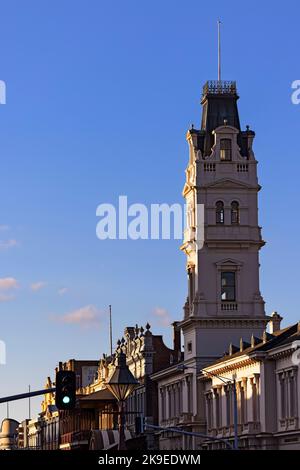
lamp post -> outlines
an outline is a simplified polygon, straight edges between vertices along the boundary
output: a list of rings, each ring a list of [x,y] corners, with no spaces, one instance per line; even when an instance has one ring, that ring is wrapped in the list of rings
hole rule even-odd
[[[204,369],[198,369],[195,367],[182,364],[183,365],[178,365],[178,370],[185,371],[183,370],[190,369],[195,369],[199,372],[205,373],[208,377],[210,376],[215,377],[222,381],[223,383],[231,385],[233,390],[233,410],[234,432],[234,444],[233,448],[238,451],[238,406],[237,399],[236,380],[235,378],[231,379],[209,372]]]
[[[127,398],[138,385],[139,387],[139,383],[130,371],[126,363],[126,356],[122,351],[118,353],[116,367],[114,372],[106,385],[107,387],[117,399],[119,407],[119,450],[126,450],[125,439],[125,414],[124,409],[125,401]]]

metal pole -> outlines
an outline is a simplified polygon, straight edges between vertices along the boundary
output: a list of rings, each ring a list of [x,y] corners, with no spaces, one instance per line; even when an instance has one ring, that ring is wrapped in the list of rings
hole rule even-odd
[[[0,403],[4,403],[21,399],[25,399],[27,398],[46,394],[51,393],[56,391],[56,388],[54,387],[52,388],[51,388],[35,391],[29,393],[29,392],[21,394],[4,397],[0,398]]]
[[[238,411],[237,394],[236,385],[236,381],[234,378],[233,383],[233,399],[234,411],[233,409],[234,415],[234,449],[237,450],[238,450]]]
[[[122,400],[120,400],[119,405],[119,445],[118,450],[126,450],[125,437],[125,420],[124,405],[124,401]]]
[[[153,425],[151,425],[145,422],[144,426],[147,428],[156,430],[172,432],[184,435],[192,436],[197,437],[201,437],[210,440],[221,442],[225,444],[230,450],[233,450],[233,447],[230,442],[223,438],[220,438],[208,435],[203,433],[186,431],[179,429],[175,427],[165,427]]]
[[[222,21],[218,20],[218,81],[221,81],[221,43],[220,28],[221,22]]]
[[[29,413],[29,421],[31,418],[31,404],[30,395],[28,398],[28,401],[29,399],[28,403],[29,411],[28,409]],[[31,386],[29,384],[28,389],[29,395],[31,391]]]
[[[111,358],[113,353],[112,336],[112,314],[111,305],[109,305],[109,323],[110,339],[110,350]]]

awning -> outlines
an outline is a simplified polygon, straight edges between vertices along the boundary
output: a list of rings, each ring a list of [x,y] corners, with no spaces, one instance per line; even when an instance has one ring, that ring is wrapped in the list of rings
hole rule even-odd
[[[92,430],[91,433],[89,443],[89,450],[107,450],[113,447],[118,445],[119,441],[119,430]],[[132,435],[129,430],[125,430],[125,441],[131,439]]]
[[[107,389],[102,389],[100,390],[99,390],[90,394],[86,395],[80,397],[80,401],[83,402],[103,400],[104,401],[116,401],[116,399],[112,393]]]

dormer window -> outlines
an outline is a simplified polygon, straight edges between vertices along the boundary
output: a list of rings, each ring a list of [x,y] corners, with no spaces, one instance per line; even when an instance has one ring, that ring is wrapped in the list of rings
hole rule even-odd
[[[231,161],[232,159],[232,146],[231,139],[226,139],[228,138],[224,139],[220,139],[220,160],[223,161]]]

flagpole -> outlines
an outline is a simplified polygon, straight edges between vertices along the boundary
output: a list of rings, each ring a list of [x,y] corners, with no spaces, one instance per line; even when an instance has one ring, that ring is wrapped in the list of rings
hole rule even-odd
[[[31,420],[31,404],[30,395],[28,399],[28,401],[29,399],[28,404],[29,420]],[[28,389],[29,394],[31,391],[31,387],[29,384]]]
[[[111,358],[113,353],[112,336],[112,312],[111,305],[109,305],[109,325],[110,341],[110,350]]]
[[[218,81],[221,81],[221,35],[220,28],[221,22],[219,19],[217,23],[218,25]]]

